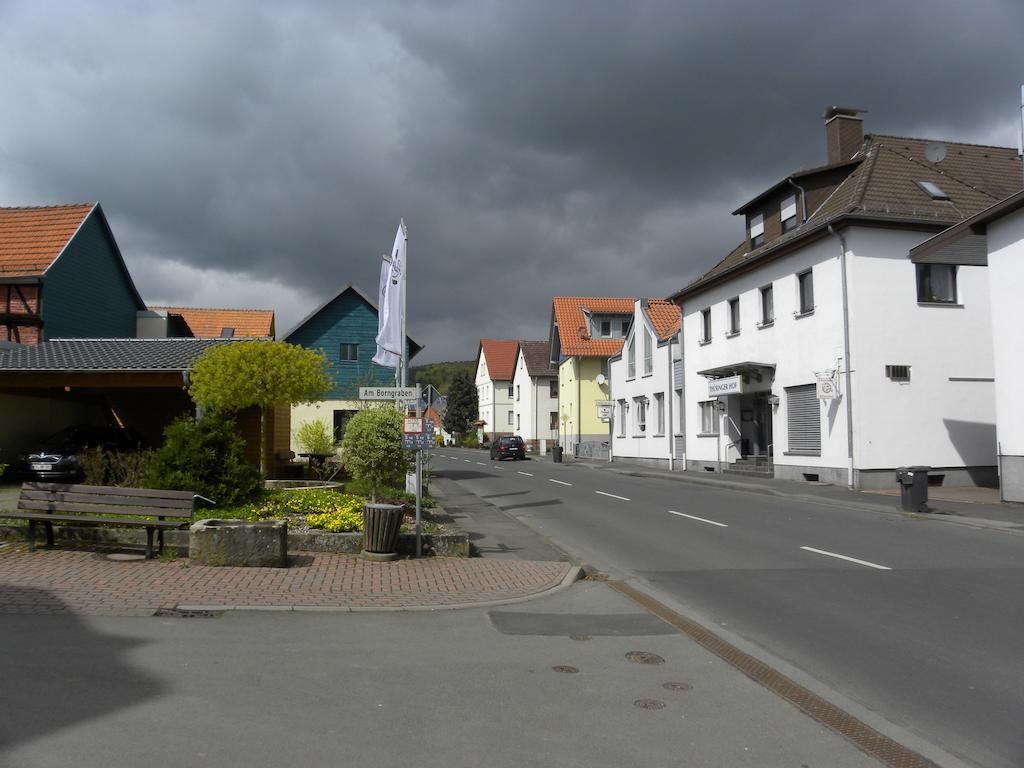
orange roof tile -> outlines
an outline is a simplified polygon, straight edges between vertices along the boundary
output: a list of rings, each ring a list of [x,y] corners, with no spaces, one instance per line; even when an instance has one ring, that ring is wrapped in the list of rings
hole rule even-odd
[[[660,341],[664,341],[678,332],[681,324],[681,320],[679,307],[671,302],[660,299],[648,299],[647,314],[652,323]]]
[[[480,348],[487,360],[488,375],[492,381],[512,381],[514,375],[516,356],[519,344],[519,340],[480,339]]]
[[[91,211],[95,208],[95,204],[74,204],[57,206],[14,208],[0,208],[0,277],[41,277],[60,254]]]
[[[274,312],[269,310],[201,308],[150,306],[149,310],[166,312],[181,316],[196,338],[218,338],[224,328],[234,328],[234,337],[273,338],[275,334],[274,319]]]
[[[558,327],[561,354],[565,356],[582,355],[587,356],[610,357],[620,353],[623,339],[599,338],[595,339],[590,337],[589,326],[584,314],[584,308],[591,313],[632,315],[636,298],[559,297],[553,297],[553,311]]]

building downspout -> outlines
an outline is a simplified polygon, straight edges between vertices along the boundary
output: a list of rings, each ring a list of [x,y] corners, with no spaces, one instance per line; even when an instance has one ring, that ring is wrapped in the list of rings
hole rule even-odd
[[[579,356],[575,356],[574,363],[577,385],[577,434],[576,445],[574,449],[574,455],[579,456],[579,446],[581,442],[582,429],[581,416],[582,412],[581,397],[581,365]]]
[[[850,334],[848,291],[846,254],[847,250],[845,238],[829,224],[827,228],[829,232],[838,238],[841,249],[840,258],[842,293],[843,326],[844,340],[845,374],[845,393],[847,424],[848,462],[847,483],[849,489],[853,490],[855,486],[854,477],[854,451],[852,393],[851,379]]]

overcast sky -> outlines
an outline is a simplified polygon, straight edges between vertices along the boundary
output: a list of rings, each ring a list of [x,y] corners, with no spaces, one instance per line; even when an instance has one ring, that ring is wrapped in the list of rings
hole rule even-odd
[[[1019,94],[1024,75],[1024,4],[1019,1],[748,2],[521,2],[325,3],[305,2],[0,2],[0,206],[101,201],[142,297],[151,304],[272,308],[280,335],[349,281],[375,294],[380,254],[390,248],[400,216],[409,224],[409,333],[427,348],[415,362],[473,358],[479,337],[546,338],[552,295],[666,296],[714,264],[743,237],[743,224],[729,213],[780,175],[826,161],[821,112],[829,103],[866,108],[866,131],[1019,147]]]

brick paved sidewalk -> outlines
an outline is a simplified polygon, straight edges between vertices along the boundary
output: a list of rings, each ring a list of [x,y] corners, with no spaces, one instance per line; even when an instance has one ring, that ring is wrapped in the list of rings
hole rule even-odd
[[[460,605],[531,596],[561,584],[572,568],[568,563],[457,558],[428,558],[382,563],[367,562],[356,556],[327,553],[293,553],[289,569],[192,566],[186,560],[110,561],[103,552],[63,549],[28,551],[24,545],[9,545],[0,549],[0,614],[80,613],[92,615],[149,616],[159,609],[191,605],[246,607],[398,608]]]

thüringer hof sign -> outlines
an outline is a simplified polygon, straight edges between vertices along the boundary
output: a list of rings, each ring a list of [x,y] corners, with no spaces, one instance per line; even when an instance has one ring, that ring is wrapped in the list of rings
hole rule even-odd
[[[726,395],[742,394],[744,390],[743,385],[743,377],[739,375],[708,381],[708,392],[710,397],[714,397]]]

